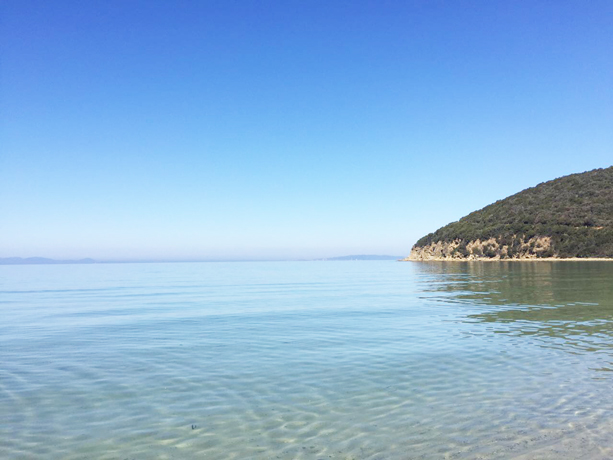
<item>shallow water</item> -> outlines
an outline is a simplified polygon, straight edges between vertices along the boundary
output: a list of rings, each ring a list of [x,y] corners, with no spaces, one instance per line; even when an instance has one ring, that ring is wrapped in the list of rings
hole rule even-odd
[[[604,262],[550,263],[410,263],[357,261],[353,262],[305,262],[0,266],[0,459],[94,459],[478,459],[600,459],[613,458],[613,264]]]

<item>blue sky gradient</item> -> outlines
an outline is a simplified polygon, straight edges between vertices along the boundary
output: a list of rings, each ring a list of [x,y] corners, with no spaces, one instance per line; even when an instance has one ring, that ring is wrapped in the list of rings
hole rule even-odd
[[[407,254],[417,238],[476,209],[542,181],[613,164],[613,2],[607,1],[198,1],[7,1],[0,3],[0,213],[0,256],[117,259],[211,259],[312,258],[357,253]]]

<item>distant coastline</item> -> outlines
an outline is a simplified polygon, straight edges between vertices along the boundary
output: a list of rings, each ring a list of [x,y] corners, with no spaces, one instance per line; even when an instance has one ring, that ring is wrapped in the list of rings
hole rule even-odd
[[[402,256],[382,255],[350,255],[346,256],[343,256],[327,258],[317,259],[315,260],[322,261],[353,261],[376,260],[397,260],[402,259]]]
[[[88,258],[73,260],[59,260],[47,258],[39,257],[22,258],[20,257],[10,257],[8,258],[0,258],[0,265],[47,265],[70,264],[93,264],[98,262],[92,259]]]
[[[175,260],[170,259],[162,260],[96,260],[88,258],[69,260],[54,259],[41,257],[31,257],[27,258],[17,257],[0,258],[0,265],[59,265],[82,264],[119,264],[142,263],[202,263],[225,262],[301,262],[324,261],[360,261],[401,260],[404,256],[380,255],[366,255],[353,255],[314,259],[229,259]]]

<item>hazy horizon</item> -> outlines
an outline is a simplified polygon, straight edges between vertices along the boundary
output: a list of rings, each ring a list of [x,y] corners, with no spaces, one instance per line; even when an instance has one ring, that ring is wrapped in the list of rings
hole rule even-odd
[[[346,259],[349,257],[375,257],[398,258],[406,257],[403,255],[380,254],[347,254],[343,255],[336,255],[313,258],[216,258],[185,258],[181,259],[177,258],[155,259],[157,258],[127,258],[123,259],[119,258],[101,258],[97,259],[89,257],[74,259],[41,257],[37,256],[23,257],[18,256],[0,257],[0,265],[22,265],[20,264],[5,264],[6,260],[15,259],[20,259],[24,260],[33,259],[43,259],[61,263],[81,263],[81,261],[93,261],[90,263],[188,263],[211,262],[275,262],[314,261],[333,261],[334,259],[345,260],[361,260],[359,259]],[[393,260],[391,259],[369,259],[372,260]]]

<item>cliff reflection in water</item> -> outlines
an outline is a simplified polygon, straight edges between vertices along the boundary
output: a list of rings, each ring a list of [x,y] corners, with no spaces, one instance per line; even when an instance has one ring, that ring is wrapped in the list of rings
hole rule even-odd
[[[425,298],[455,305],[465,305],[468,310],[462,321],[488,324],[492,333],[531,338],[538,341],[541,346],[562,349],[570,353],[606,353],[610,365],[598,370],[613,370],[613,293],[613,263],[607,262],[473,262],[439,262],[423,264],[422,273],[430,279],[422,285]],[[433,282],[432,277],[439,281]]]

